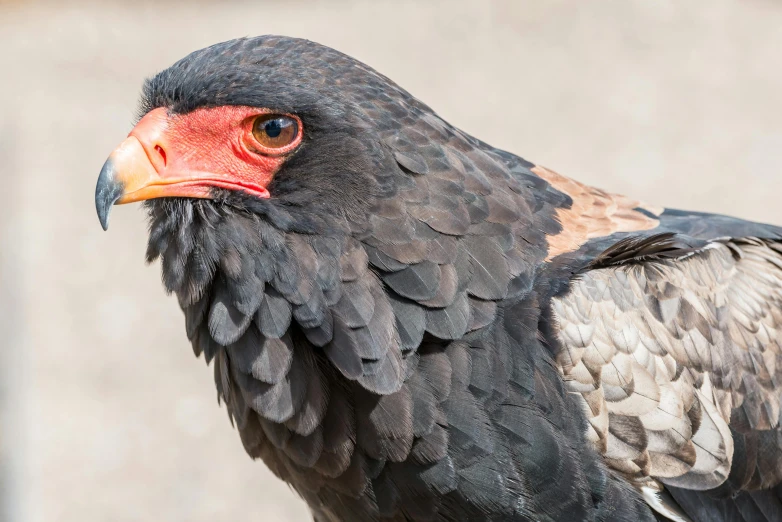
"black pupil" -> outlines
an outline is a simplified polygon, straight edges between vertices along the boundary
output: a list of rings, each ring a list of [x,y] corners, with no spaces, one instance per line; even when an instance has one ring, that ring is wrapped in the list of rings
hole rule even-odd
[[[271,138],[277,138],[281,134],[283,126],[283,122],[279,119],[274,119],[266,122],[264,128],[266,134]]]

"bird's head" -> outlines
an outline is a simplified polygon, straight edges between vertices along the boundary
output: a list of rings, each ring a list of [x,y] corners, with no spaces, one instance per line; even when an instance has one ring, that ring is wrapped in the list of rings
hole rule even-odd
[[[421,112],[428,109],[372,69],[332,49],[304,40],[272,36],[232,40],[197,51],[145,82],[140,121],[108,159],[101,172],[96,191],[96,206],[102,226],[107,229],[111,205],[161,198],[192,198],[228,201],[251,200],[257,206],[285,205],[288,209],[308,207],[303,212],[346,218],[365,209],[377,190],[376,174],[383,171],[382,155],[377,149],[386,131]]]

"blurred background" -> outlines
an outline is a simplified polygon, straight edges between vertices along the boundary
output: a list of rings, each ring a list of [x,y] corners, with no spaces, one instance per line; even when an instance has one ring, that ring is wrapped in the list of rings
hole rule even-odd
[[[115,208],[109,233],[102,232],[94,211],[94,184],[105,157],[130,130],[141,81],[197,48],[238,36],[274,33],[304,37],[332,46],[377,68],[430,105],[447,120],[482,139],[588,183],[672,207],[721,212],[782,225],[782,2],[770,0],[670,0],[428,1],[145,2],[43,3],[0,0],[0,404],[0,504],[4,521],[262,520],[268,522],[309,520],[303,504],[259,462],[250,461],[217,401],[210,369],[192,355],[176,300],[163,294],[158,267],[144,265],[146,225],[138,205]]]

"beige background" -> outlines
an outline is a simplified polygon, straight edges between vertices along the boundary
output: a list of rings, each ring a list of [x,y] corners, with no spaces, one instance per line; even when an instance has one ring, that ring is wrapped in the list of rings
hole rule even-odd
[[[115,209],[109,233],[102,233],[93,208],[94,181],[106,156],[129,130],[141,81],[190,51],[235,36],[276,33],[306,37],[336,47],[376,67],[436,109],[446,119],[485,140],[592,184],[671,206],[721,212],[782,224],[782,2],[767,0],[643,0],[559,1],[323,2],[257,1],[230,4],[130,2],[66,6],[0,1],[0,305],[3,471],[4,519],[32,521],[249,520],[262,521],[307,520],[306,509],[262,464],[249,460],[216,399],[210,369],[192,356],[176,301],[162,293],[157,266],[143,265],[146,231],[141,211],[133,206]]]

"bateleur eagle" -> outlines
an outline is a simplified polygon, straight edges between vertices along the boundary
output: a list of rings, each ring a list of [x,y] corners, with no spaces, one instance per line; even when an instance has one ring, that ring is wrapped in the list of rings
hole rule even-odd
[[[721,216],[665,209],[589,187],[487,144],[455,128],[386,77],[344,54],[306,40],[266,36],[229,41],[194,52],[144,83],[139,123],[106,161],[96,187],[97,212],[105,229],[111,205],[146,200],[150,226],[147,261],[161,260],[164,288],[177,296],[195,354],[213,365],[215,385],[250,457],[259,458],[308,502],[316,521],[538,520],[543,521],[782,521],[782,433],[780,429],[782,318],[782,229]]]

